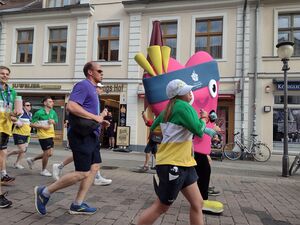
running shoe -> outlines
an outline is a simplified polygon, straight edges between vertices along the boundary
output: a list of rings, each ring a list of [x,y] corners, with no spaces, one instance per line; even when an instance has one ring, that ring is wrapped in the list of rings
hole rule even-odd
[[[205,212],[219,214],[223,212],[224,211],[224,207],[222,203],[218,201],[206,200],[203,201],[203,206],[202,211]]]
[[[12,202],[10,201],[5,197],[6,193],[5,193],[1,195],[0,196],[0,208],[7,208],[11,206],[12,204]]]
[[[51,177],[53,175],[46,169],[45,169],[39,173],[41,174],[40,175],[48,177]]]
[[[69,213],[75,215],[83,214],[84,215],[89,215],[94,214],[97,210],[97,209],[93,207],[89,207],[86,203],[82,203],[81,205],[75,205],[73,202],[70,207]]]
[[[12,182],[16,179],[13,177],[11,177],[7,174],[5,175],[1,178],[1,184],[7,184]]]
[[[107,179],[103,177],[100,175],[96,175],[95,179],[94,180],[94,185],[101,186],[106,186],[111,184],[112,182],[112,180],[111,179]]]
[[[219,196],[220,195],[220,191],[219,191],[212,189],[208,189],[208,195],[211,196]]]
[[[24,169],[24,165],[23,167],[22,165],[18,163],[14,163],[13,168],[18,169]]]
[[[46,204],[48,203],[49,199],[50,198],[45,197],[42,193],[45,188],[45,186],[36,186],[34,189],[35,202],[35,206],[38,213],[42,215],[45,215],[47,211],[46,210]]]

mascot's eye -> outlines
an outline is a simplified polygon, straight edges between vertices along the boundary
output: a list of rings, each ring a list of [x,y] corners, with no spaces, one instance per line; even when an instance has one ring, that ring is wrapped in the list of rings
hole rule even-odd
[[[214,80],[210,80],[208,87],[209,89],[210,94],[214,99],[217,95],[217,91],[218,93],[217,86],[217,82]]]

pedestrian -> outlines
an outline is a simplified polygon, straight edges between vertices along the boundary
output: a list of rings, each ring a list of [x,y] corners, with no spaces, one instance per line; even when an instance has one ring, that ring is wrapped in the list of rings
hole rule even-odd
[[[63,161],[59,163],[53,164],[53,178],[57,181],[62,174],[62,171],[64,167],[72,162],[73,162],[73,156],[69,156]],[[102,176],[100,172],[100,166],[99,169],[96,174],[94,181],[94,185],[103,186],[111,185],[112,181],[111,179],[107,179]],[[103,87],[104,85],[100,83],[98,83],[96,88],[98,96],[100,97],[103,91]],[[109,125],[109,122],[105,120],[104,119],[101,125],[107,124],[106,125],[106,126]],[[104,114],[107,109],[105,107],[103,114]],[[100,132],[101,134],[101,131]]]
[[[104,119],[109,122],[110,125],[107,127],[106,128],[107,135],[109,140],[109,148],[107,149],[113,150],[115,147],[115,136],[116,132],[117,124],[114,120],[112,116],[112,112],[110,111],[108,111],[108,114]]]
[[[42,101],[44,107],[35,112],[32,118],[31,128],[32,127],[37,129],[37,134],[41,148],[42,148],[43,153],[33,158],[27,158],[26,160],[30,169],[32,169],[35,161],[42,160],[42,169],[40,175],[48,177],[53,176],[47,169],[48,160],[53,154],[54,143],[53,139],[55,136],[54,124],[58,123],[58,118],[56,113],[53,108],[54,104],[53,100],[50,96],[46,96]]]
[[[151,127],[152,132],[159,124],[163,135],[163,139],[156,154],[156,170],[157,174],[154,177],[154,188],[158,197],[153,204],[142,213],[137,222],[138,225],[153,224],[160,215],[168,211],[169,207],[175,201],[180,191],[190,204],[190,224],[196,225],[200,225],[204,224],[203,219],[202,208],[203,200],[197,185],[197,175],[194,167],[196,163],[192,153],[192,142],[193,134],[202,137],[207,130],[204,120],[199,119],[195,110],[189,103],[192,99],[192,95],[191,91],[193,87],[178,79],[170,81],[166,88],[166,93],[169,99],[166,109],[159,114]]]
[[[7,156],[8,157],[12,155],[17,155],[17,157],[16,161],[13,166],[14,168],[19,169],[24,169],[24,166],[20,163],[23,158],[25,153],[26,153],[30,138],[31,133],[31,129],[30,124],[32,118],[31,107],[31,103],[28,101],[24,101],[23,104],[23,113],[14,124],[13,133],[14,144],[18,147],[18,150],[14,151],[10,151]]]
[[[9,137],[12,133],[11,132],[12,125],[18,115],[14,114],[14,102],[16,98],[16,92],[13,88],[8,85],[8,81],[10,77],[10,72],[11,72],[9,68],[4,66],[0,66],[0,93],[1,91],[0,99],[0,167],[1,171],[0,194],[0,207],[2,208],[10,206],[12,202],[6,199],[4,194],[2,192],[1,185],[4,184],[9,183],[15,180],[15,178],[8,175],[6,171],[7,146]]]
[[[95,62],[89,62],[84,65],[83,71],[86,79],[77,83],[72,90],[67,106],[67,110],[69,111],[69,117],[70,129],[68,133],[69,144],[73,154],[75,168],[74,172],[67,173],[55,182],[47,186],[37,186],[34,188],[35,198],[35,206],[38,213],[44,216],[47,212],[46,206],[50,197],[54,192],[80,182],[79,189],[74,201],[71,205],[69,211],[70,214],[94,214],[97,210],[95,207],[90,207],[87,203],[83,202],[88,191],[93,182],[95,176],[99,168],[99,163],[101,162],[99,137],[100,133],[99,127],[107,113],[105,109],[100,115],[100,104],[96,88],[97,83],[102,81],[103,77],[103,72],[100,65]]]
[[[151,153],[155,158],[155,155],[157,151],[157,144],[161,141],[162,137],[160,130],[155,132],[150,132],[147,144],[144,150],[145,154],[145,158],[144,165],[140,168],[139,172],[145,172],[149,170],[149,162],[151,157]],[[144,111],[142,111],[142,117],[146,126],[149,127],[151,127],[153,123],[153,120],[148,119],[146,116]],[[156,139],[154,137],[155,134]],[[161,140],[156,140],[158,139],[160,139]]]

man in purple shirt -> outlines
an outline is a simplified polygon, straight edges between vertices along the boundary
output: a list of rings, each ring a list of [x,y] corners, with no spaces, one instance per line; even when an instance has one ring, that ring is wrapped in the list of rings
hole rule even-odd
[[[73,89],[66,109],[70,112],[69,120],[70,124],[70,129],[68,133],[69,144],[73,154],[75,169],[76,170],[63,176],[57,181],[47,186],[36,186],[34,190],[35,196],[35,206],[39,214],[44,215],[46,214],[46,206],[51,194],[59,190],[72,185],[81,181],[75,201],[71,205],[69,211],[70,214],[94,214],[97,209],[89,206],[85,203],[83,201],[90,187],[94,180],[96,173],[99,169],[99,163],[101,163],[99,133],[99,127],[107,113],[106,109],[99,115],[99,102],[98,95],[96,91],[96,87],[97,83],[101,82],[103,78],[103,72],[100,65],[94,62],[87,62],[83,69],[86,79],[76,84]]]

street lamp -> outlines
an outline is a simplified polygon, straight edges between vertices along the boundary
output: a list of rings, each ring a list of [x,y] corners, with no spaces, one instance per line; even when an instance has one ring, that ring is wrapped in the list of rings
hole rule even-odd
[[[279,57],[283,63],[282,71],[284,71],[284,144],[283,148],[282,167],[282,176],[284,177],[288,177],[289,175],[289,166],[288,145],[288,95],[288,88],[287,75],[287,71],[290,69],[288,65],[289,58],[292,56],[293,52],[293,47],[294,43],[293,42],[285,41],[286,42],[281,42],[276,45],[277,51]]]

